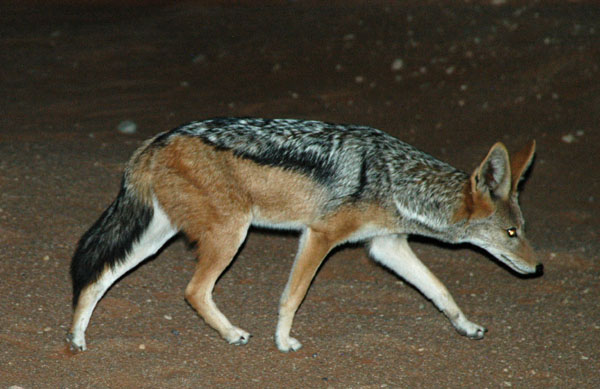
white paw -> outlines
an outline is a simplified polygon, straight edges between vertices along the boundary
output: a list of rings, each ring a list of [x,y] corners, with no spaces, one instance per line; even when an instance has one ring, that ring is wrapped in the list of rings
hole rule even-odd
[[[470,338],[471,339],[478,340],[483,339],[485,334],[488,331],[485,327],[472,323],[474,327],[471,331],[467,332],[466,336]]]
[[[68,333],[67,336],[66,340],[68,343],[71,350],[76,352],[83,351],[87,350],[85,339],[83,336],[78,336],[72,333]]]
[[[466,336],[471,339],[479,340],[483,338],[487,329],[484,327],[464,319],[457,323],[455,325],[456,330],[462,335]]]
[[[298,350],[302,347],[302,344],[296,339],[292,337],[286,336],[288,337],[281,337],[277,336],[276,339],[276,343],[279,350],[283,352],[297,351]]]
[[[249,333],[239,328],[235,327],[234,326],[224,338],[228,341],[228,343],[235,345],[243,345],[247,344],[251,336]]]

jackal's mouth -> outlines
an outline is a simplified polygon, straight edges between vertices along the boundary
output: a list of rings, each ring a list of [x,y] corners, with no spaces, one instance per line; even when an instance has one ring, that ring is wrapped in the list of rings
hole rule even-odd
[[[509,257],[503,254],[499,254],[503,262],[508,265],[514,270],[521,274],[529,274],[534,272],[530,270],[529,269],[521,267],[519,264],[514,261]]]

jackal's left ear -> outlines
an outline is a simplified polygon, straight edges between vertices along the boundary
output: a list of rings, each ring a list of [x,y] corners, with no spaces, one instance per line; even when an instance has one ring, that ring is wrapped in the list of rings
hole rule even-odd
[[[483,161],[473,173],[471,177],[471,185],[472,191],[477,192],[484,195],[487,191],[493,197],[507,199],[511,189],[511,167],[509,161],[508,153],[506,148],[501,142],[494,144]]]
[[[535,140],[532,140],[522,149],[518,152],[512,155],[511,160],[511,173],[512,171],[511,193],[516,193],[518,189],[518,185],[522,178],[524,174],[530,166],[532,162],[535,153],[536,145]]]

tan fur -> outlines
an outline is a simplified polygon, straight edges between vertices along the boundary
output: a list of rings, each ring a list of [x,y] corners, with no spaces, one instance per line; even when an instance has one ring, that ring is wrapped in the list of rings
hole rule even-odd
[[[511,187],[511,193],[516,193],[518,189],[518,185],[524,173],[528,168],[532,162],[534,154],[535,154],[536,144],[535,140],[532,140],[522,149],[518,152],[512,155],[511,160],[511,172],[512,176]]]
[[[260,219],[264,219],[274,222],[283,222],[296,221],[306,223],[316,217],[321,188],[308,178],[282,169],[262,166],[251,161],[235,157],[230,151],[218,151],[196,139],[185,139],[179,138],[157,152],[153,159],[151,174],[153,175],[154,191],[159,201],[176,224],[196,238],[194,231],[188,231],[186,224],[197,219],[199,223],[210,225],[230,218],[231,214],[249,215],[254,214]]]
[[[154,142],[156,136],[144,142],[141,147],[138,148],[131,157],[125,170],[126,172],[127,183],[130,188],[134,189],[142,202],[149,206],[152,204],[152,182],[151,167],[153,152],[154,151],[151,147],[147,147]]]
[[[471,176],[471,180],[465,183],[463,191],[463,199],[462,203],[450,220],[455,223],[466,220],[485,218],[491,215],[495,209],[494,205],[491,200],[489,195],[476,190],[476,185],[474,181],[474,176]]]
[[[308,229],[304,238],[304,243],[301,247],[291,272],[284,292],[282,296],[279,311],[280,319],[276,336],[280,349],[296,349],[290,344],[289,333],[292,325],[293,317],[295,313],[306,294],[312,280],[317,270],[325,257],[334,245],[334,242],[324,233]]]

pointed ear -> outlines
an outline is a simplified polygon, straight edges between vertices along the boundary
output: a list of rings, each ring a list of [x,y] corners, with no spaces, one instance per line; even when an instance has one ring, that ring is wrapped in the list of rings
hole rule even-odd
[[[535,153],[536,144],[535,140],[532,140],[521,150],[513,155],[511,158],[511,168],[512,176],[511,193],[516,193],[518,188],[519,183],[523,177],[523,175],[527,170],[531,164]]]
[[[493,145],[486,157],[471,176],[471,184],[472,192],[484,195],[488,192],[494,197],[498,198],[507,199],[511,188],[511,168],[509,162],[508,153],[505,146],[499,142]]]

